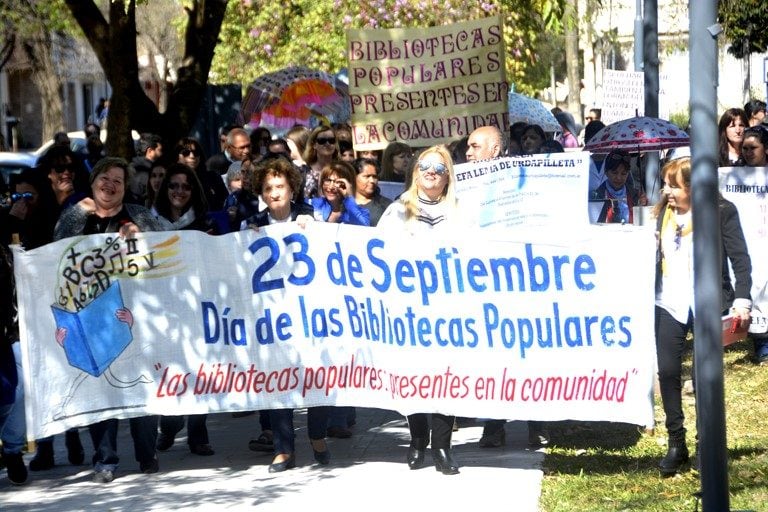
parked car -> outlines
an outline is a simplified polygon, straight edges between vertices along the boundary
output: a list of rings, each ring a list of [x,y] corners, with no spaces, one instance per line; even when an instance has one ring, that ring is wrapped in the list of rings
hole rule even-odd
[[[10,176],[13,174],[17,174],[28,168],[34,167],[37,163],[38,157],[32,153],[16,152],[0,152],[0,173],[5,184],[10,185]]]
[[[36,149],[30,152],[0,152],[0,172],[5,183],[9,184],[10,174],[16,174],[27,168],[35,167],[42,156],[53,144],[53,140],[51,139]],[[70,140],[70,146],[73,152],[78,153],[85,154],[86,150],[86,137],[84,131],[74,131],[66,133]],[[132,137],[134,141],[134,145],[138,147],[139,136],[138,132],[132,130]],[[107,134],[106,130],[102,130],[100,137],[105,142]]]

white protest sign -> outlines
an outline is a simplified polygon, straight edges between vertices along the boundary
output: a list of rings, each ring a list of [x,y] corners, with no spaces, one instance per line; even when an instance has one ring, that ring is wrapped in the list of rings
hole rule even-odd
[[[622,120],[644,115],[645,96],[644,89],[644,73],[638,72],[612,70],[606,69],[603,73],[603,104],[601,116],[601,121],[607,125]]]
[[[106,418],[162,414],[168,415],[340,404],[391,409],[403,413],[440,412],[472,417],[553,420],[566,419],[619,421],[647,425],[653,418],[651,395],[655,358],[653,338],[653,233],[628,227],[530,232],[510,241],[491,240],[466,231],[447,238],[393,236],[372,228],[312,222],[304,231],[293,223],[218,236],[194,232],[149,232],[129,241],[102,235],[65,239],[28,252],[15,251],[22,346],[29,436],[35,439]],[[73,313],[77,319],[62,325],[51,309]]]
[[[518,226],[550,226],[583,225],[589,222],[587,195],[589,168],[589,153],[569,152],[504,158],[461,164],[455,167],[457,196],[469,224],[487,228],[506,228]]]
[[[736,205],[752,264],[752,284],[751,297],[753,302],[752,319],[749,331],[755,333],[768,333],[768,265],[763,256],[768,254],[768,167],[724,167],[719,169],[719,184],[722,195]]]

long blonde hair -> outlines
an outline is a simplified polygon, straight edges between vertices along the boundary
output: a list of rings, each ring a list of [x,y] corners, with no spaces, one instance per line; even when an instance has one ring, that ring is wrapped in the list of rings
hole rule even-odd
[[[419,181],[415,174],[419,172],[418,166],[421,159],[427,155],[434,153],[440,156],[447,168],[448,172],[448,181],[439,199],[440,202],[446,202],[451,211],[455,210],[457,206],[457,202],[455,192],[455,175],[453,163],[450,153],[444,145],[437,145],[428,148],[421,153],[418,158],[413,163],[411,172],[414,176],[411,181],[409,188],[403,193],[402,198],[406,211],[406,221],[409,221],[417,217],[419,210],[419,194],[418,185]]]

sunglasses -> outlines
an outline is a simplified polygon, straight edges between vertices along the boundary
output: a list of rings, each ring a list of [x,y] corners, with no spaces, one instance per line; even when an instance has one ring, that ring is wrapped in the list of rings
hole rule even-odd
[[[319,137],[315,140],[317,144],[324,145],[332,145],[336,143],[336,138],[332,137]]]
[[[52,170],[59,174],[69,171],[71,172],[71,164],[57,164],[52,166]]]
[[[192,149],[181,149],[180,154],[184,157],[189,157],[190,155],[194,156],[198,156],[198,154],[196,150]]]
[[[15,193],[11,194],[11,200],[12,202],[16,202],[22,199],[31,199],[34,197],[33,193],[29,192],[25,192],[23,193]]]
[[[448,171],[447,166],[444,164],[439,162],[435,163],[432,162],[422,161],[421,160],[417,162],[418,169],[422,172],[427,172],[431,167],[437,175],[442,175]]]
[[[188,183],[184,183],[173,182],[169,183],[168,188],[173,191],[176,191],[180,189],[183,191],[191,191],[192,189],[191,185]]]

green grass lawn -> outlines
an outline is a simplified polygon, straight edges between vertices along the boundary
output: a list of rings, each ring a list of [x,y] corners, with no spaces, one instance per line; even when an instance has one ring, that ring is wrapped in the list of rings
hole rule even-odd
[[[544,461],[544,476],[540,506],[544,512],[573,511],[694,511],[703,509],[695,496],[700,487],[699,474],[691,470],[670,478],[661,478],[656,466],[666,452],[666,436],[660,398],[656,396],[655,416],[656,428],[652,435],[638,426],[603,422],[558,422],[550,424],[551,444]],[[730,498],[731,510],[768,511],[768,367],[755,365],[752,361],[751,342],[741,342],[727,348],[725,354],[725,382]],[[692,455],[695,449],[695,409],[693,395],[683,395],[688,435],[688,445]],[[690,376],[690,357],[685,371]]]

